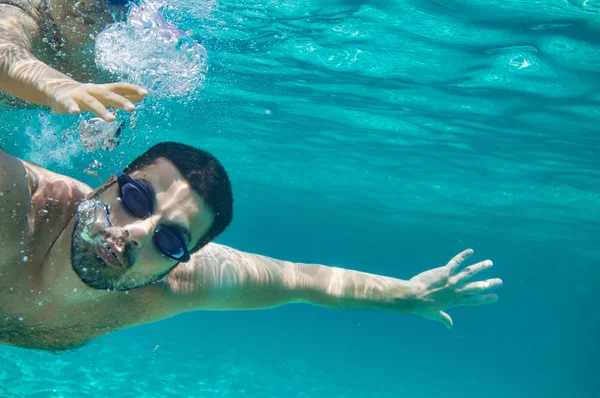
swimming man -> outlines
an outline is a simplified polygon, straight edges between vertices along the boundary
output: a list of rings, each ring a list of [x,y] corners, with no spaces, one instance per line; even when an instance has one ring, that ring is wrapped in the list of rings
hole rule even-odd
[[[426,271],[408,280],[403,280],[323,265],[294,263],[243,252],[210,242],[226,228],[232,219],[232,190],[226,171],[211,154],[182,144],[166,142],[154,146],[95,190],[81,182],[18,159],[0,150],[0,343],[35,349],[58,351],[76,348],[93,339],[118,330],[171,317],[188,311],[262,309],[293,303],[306,303],[340,309],[366,308],[416,314],[452,326],[452,319],[443,311],[454,306],[487,304],[498,299],[487,291],[502,284],[500,279],[472,281],[473,275],[492,266],[488,260],[465,267],[461,264],[473,251],[467,250],[457,255],[445,266]]]
[[[148,92],[139,86],[121,82],[105,84],[81,83],[108,79],[104,72],[95,67],[94,54],[94,39],[107,25],[124,16],[128,9],[127,1],[117,0],[87,0],[83,1],[43,0],[0,0],[0,90],[22,100],[51,108],[54,112],[64,114],[76,114],[86,110],[107,121],[113,121],[116,117],[106,108],[111,107],[131,111],[135,109],[134,103],[141,101]]]

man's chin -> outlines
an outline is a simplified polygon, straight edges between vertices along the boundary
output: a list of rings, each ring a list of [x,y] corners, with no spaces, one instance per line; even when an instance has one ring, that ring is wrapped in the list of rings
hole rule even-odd
[[[72,265],[73,269],[83,283],[89,287],[94,289],[101,290],[115,290],[116,281],[112,277],[108,276],[104,270],[96,267],[92,268],[89,265],[85,266],[78,266],[75,261]]]
[[[116,275],[112,269],[107,266],[106,262],[97,255],[94,243],[95,239],[88,240],[81,237],[81,231],[82,229],[80,221],[78,220],[73,232],[71,246],[71,264],[73,270],[84,284],[91,288],[99,290],[115,290],[121,275]]]

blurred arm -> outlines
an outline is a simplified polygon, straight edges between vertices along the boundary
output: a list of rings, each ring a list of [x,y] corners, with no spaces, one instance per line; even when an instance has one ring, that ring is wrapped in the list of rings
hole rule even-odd
[[[40,31],[35,21],[28,15],[17,7],[9,5],[0,5],[0,89],[16,97],[29,102],[41,105],[50,106],[52,93],[67,85],[77,84],[74,80],[50,67],[37,59],[31,52],[31,43]]]
[[[148,92],[142,88],[135,85],[126,83],[94,84],[83,84],[76,81],[38,60],[31,52],[33,38],[40,34],[40,30],[35,21],[18,7],[7,5],[0,5],[0,89],[16,97],[29,102],[50,107],[54,112],[63,114],[68,113],[73,114],[88,110],[106,121],[115,121],[115,116],[106,109],[111,106],[117,108],[123,109],[129,112],[135,109],[133,103],[141,101]]]

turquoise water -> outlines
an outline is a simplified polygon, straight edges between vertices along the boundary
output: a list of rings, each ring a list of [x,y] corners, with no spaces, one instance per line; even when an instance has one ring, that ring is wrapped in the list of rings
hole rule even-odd
[[[600,214],[600,6],[597,1],[413,1],[191,2],[176,0],[163,10],[166,18],[186,30],[207,49],[208,67],[202,87],[183,97],[172,97],[158,86],[122,132],[124,143],[115,151],[86,153],[72,128],[78,117],[50,115],[44,109],[2,112],[0,143],[9,152],[96,186],[154,142],[180,140],[211,151],[220,158],[231,174],[236,202],[234,223],[218,241],[239,249],[290,260],[335,265],[407,279],[425,269],[440,265],[468,246],[475,249],[474,261],[491,257],[496,266],[485,275],[504,278],[498,304],[449,310],[456,324],[453,330],[417,317],[370,311],[336,311],[303,305],[251,312],[198,312],[112,334],[75,352],[55,355],[0,346],[0,397],[510,397],[598,397],[599,320],[598,298]],[[101,162],[97,177],[82,172],[95,160]]]

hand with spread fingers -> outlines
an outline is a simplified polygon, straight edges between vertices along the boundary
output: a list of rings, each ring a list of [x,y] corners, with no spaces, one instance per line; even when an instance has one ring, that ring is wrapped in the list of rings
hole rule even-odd
[[[452,318],[443,311],[451,307],[464,306],[474,306],[496,302],[499,297],[495,294],[487,293],[489,289],[502,285],[502,280],[497,278],[477,281],[472,281],[473,276],[493,265],[489,259],[461,268],[461,264],[473,254],[473,250],[469,249],[458,254],[444,266],[426,271],[417,275],[410,280],[414,285],[416,302],[412,312],[429,319],[440,321],[450,328],[453,326]]]
[[[68,42],[81,43],[82,48],[73,50],[80,55],[89,53],[83,47],[94,43],[93,39],[106,24],[114,20],[110,7],[88,7],[85,14],[90,20],[103,23],[83,24],[77,29],[62,29],[48,11],[54,8],[57,15],[61,10],[68,14],[73,12],[73,5],[67,2],[49,0],[52,4],[46,6],[43,11],[29,4],[36,2],[0,1],[0,91],[27,102],[50,107],[55,113],[72,114],[88,111],[108,122],[115,120],[115,116],[106,108],[124,109],[129,112],[135,109],[134,103],[141,101],[147,93],[142,87],[127,83],[114,83],[104,84],[80,83],[73,76],[92,81],[105,78],[97,74],[90,74],[84,65],[95,63],[93,57],[83,62],[74,62],[69,54],[56,55],[56,50]],[[46,40],[51,46],[34,46],[39,39]],[[56,65],[50,66],[40,59],[57,59]],[[76,4],[85,7],[81,1]]]
[[[91,112],[105,121],[110,122],[115,120],[115,116],[106,107],[111,107],[121,109],[131,113],[135,108],[134,103],[141,101],[148,92],[144,89],[135,85],[127,83],[93,84],[85,84],[74,82],[74,84],[61,89],[51,95],[51,108],[54,112],[62,114],[76,114],[85,111]]]

